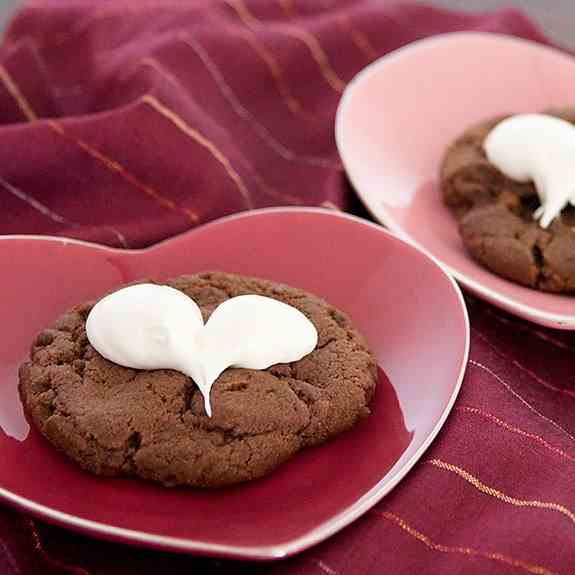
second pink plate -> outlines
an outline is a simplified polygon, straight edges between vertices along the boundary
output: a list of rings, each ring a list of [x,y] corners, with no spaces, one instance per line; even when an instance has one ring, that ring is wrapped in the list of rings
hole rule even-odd
[[[225,218],[143,251],[122,251],[60,238],[0,237],[0,266],[5,272],[0,289],[0,315],[6,328],[0,334],[0,498],[44,519],[103,538],[160,548],[231,557],[271,559],[292,554],[325,539],[364,513],[396,485],[427,448],[443,424],[457,395],[466,365],[469,341],[468,319],[459,288],[444,271],[420,251],[384,231],[380,226],[327,210],[281,209],[256,211]],[[50,446],[24,419],[17,391],[17,372],[35,334],[70,306],[101,295],[115,286],[140,278],[164,278],[211,269],[253,275],[287,283],[314,292],[348,313],[367,338],[381,368],[372,415],[349,432],[319,447],[302,452],[264,479],[221,490],[167,489],[144,481],[95,477],[78,468]]]
[[[377,219],[400,236],[418,246],[444,264],[461,284],[482,298],[512,313],[539,324],[562,329],[575,329],[575,298],[539,292],[502,279],[475,263],[464,250],[454,219],[442,203],[437,184],[439,165],[447,145],[468,126],[480,120],[502,114],[536,111],[551,107],[574,106],[575,60],[559,51],[523,40],[491,34],[473,33],[454,33],[423,40],[391,53],[366,68],[348,85],[340,103],[336,120],[336,140],[346,170],[359,196]]]

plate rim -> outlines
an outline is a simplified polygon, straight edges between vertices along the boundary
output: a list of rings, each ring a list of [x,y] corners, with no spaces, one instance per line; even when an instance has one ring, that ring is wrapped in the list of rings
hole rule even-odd
[[[386,476],[393,471],[398,462],[370,489],[358,499],[331,518],[300,536],[280,544],[257,546],[222,544],[199,540],[148,533],[143,530],[119,527],[104,522],[85,519],[36,502],[0,486],[0,499],[40,518],[97,537],[161,549],[240,559],[265,560],[276,560],[293,555],[321,542],[350,524],[370,509],[394,488],[406,475],[429,447],[443,426],[452,409],[461,388],[469,358],[470,338],[470,324],[467,308],[460,288],[453,278],[438,260],[411,242],[387,230],[378,224],[347,213],[321,207],[271,207],[251,210],[228,215],[143,249],[128,249],[114,248],[91,242],[66,237],[19,234],[0,236],[0,241],[27,240],[34,242],[47,241],[78,245],[107,252],[120,253],[147,253],[209,227],[216,227],[231,221],[268,214],[287,213],[315,213],[351,221],[374,229],[386,236],[405,244],[432,262],[448,281],[447,285],[453,290],[462,315],[465,339],[463,352],[459,361],[458,377],[445,408],[436,423],[419,448],[401,468],[393,479],[382,485]]]
[[[379,58],[361,70],[347,85],[338,104],[335,120],[335,140],[345,171],[362,203],[374,218],[403,240],[414,246],[438,263],[459,282],[473,293],[505,310],[543,326],[566,330],[575,330],[575,313],[567,314],[548,312],[517,301],[511,297],[501,294],[446,263],[440,258],[432,254],[421,244],[412,238],[379,203],[369,193],[362,191],[346,161],[347,154],[343,132],[343,118],[349,107],[353,90],[371,74],[380,73],[380,69],[414,52],[418,52],[436,44],[473,40],[491,43],[505,43],[512,45],[526,46],[551,53],[575,64],[575,58],[556,48],[528,40],[500,33],[484,32],[450,32],[419,40],[399,48]]]

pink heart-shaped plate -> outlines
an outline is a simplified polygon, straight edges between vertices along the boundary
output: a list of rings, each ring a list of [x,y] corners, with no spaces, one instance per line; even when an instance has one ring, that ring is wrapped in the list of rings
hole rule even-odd
[[[441,268],[419,251],[372,223],[328,210],[297,208],[254,211],[226,218],[141,251],[121,251],[67,239],[19,236],[0,238],[0,266],[5,270],[0,295],[0,316],[5,327],[0,342],[0,498],[49,521],[107,539],[160,548],[231,557],[274,559],[298,552],[330,536],[365,512],[398,483],[433,440],[449,413],[459,389],[467,360],[469,340],[468,318],[459,288]],[[317,448],[304,451],[265,478],[232,488],[208,490],[186,488],[168,489],[140,480],[100,478],[84,472],[55,450],[33,429],[28,429],[17,394],[17,371],[35,334],[71,305],[93,298],[120,284],[142,278],[165,278],[207,270],[219,270],[263,277],[297,286],[320,295],[349,314],[366,337],[380,364],[380,378],[371,416],[350,431]]]
[[[466,253],[457,231],[456,222],[442,202],[437,183],[438,172],[442,156],[448,144],[467,127],[480,120],[503,114],[537,111],[552,107],[575,106],[575,59],[557,50],[516,38],[484,33],[452,33],[416,42],[387,55],[364,69],[347,87],[340,103],[336,119],[336,141],[347,173],[361,199],[374,216],[396,234],[418,246],[441,262],[463,286],[480,297],[518,316],[542,325],[563,329],[575,329],[575,301],[573,297],[544,293],[518,285],[495,275],[479,265]]]

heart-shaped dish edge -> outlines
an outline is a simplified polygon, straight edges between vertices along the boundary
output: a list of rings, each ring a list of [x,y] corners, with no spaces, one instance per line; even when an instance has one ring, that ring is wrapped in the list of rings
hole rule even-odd
[[[415,240],[388,212],[372,191],[364,189],[359,184],[356,169],[348,160],[349,154],[344,125],[344,119],[349,113],[353,92],[373,75],[383,73],[389,64],[395,64],[403,59],[447,42],[454,44],[453,49],[457,49],[457,43],[469,41],[475,42],[479,41],[503,43],[510,47],[529,47],[561,59],[575,66],[573,57],[557,49],[519,38],[501,34],[482,32],[452,32],[416,41],[398,49],[378,59],[359,72],[345,88],[336,112],[335,129],[336,144],[348,177],[363,204],[374,218],[403,240],[413,245],[429,256],[433,258],[464,287],[477,296],[512,314],[545,327],[566,330],[575,330],[575,314],[551,313],[523,303],[516,300],[488,287],[452,266],[442,261],[441,257],[430,253],[425,246]],[[554,297],[552,293],[547,296]]]
[[[433,262],[437,269],[445,276],[459,303],[464,326],[464,351],[460,360],[458,377],[443,413],[420,447],[395,475],[391,481],[386,481],[385,477],[393,473],[399,462],[394,465],[379,482],[351,505],[304,535],[282,544],[261,547],[225,545],[147,533],[143,531],[119,527],[96,521],[81,518],[38,503],[0,487],[0,499],[26,512],[55,524],[103,539],[133,544],[145,547],[214,556],[259,560],[276,560],[293,555],[321,542],[350,524],[371,508],[396,486],[411,469],[431,444],[443,426],[454,404],[462,384],[468,360],[470,339],[470,326],[466,307],[460,288],[437,260],[411,244],[402,240],[379,225],[352,215],[322,208],[302,207],[266,208],[230,215],[201,226],[220,226],[228,222],[269,213],[286,213],[290,212],[328,214],[334,217],[347,219],[375,229],[391,239],[398,241]],[[133,250],[123,250],[74,239],[54,236],[20,235],[0,236],[0,241],[23,240],[75,244],[110,253],[130,253],[134,255],[160,250],[165,246],[187,241],[197,232],[198,228],[146,248]]]

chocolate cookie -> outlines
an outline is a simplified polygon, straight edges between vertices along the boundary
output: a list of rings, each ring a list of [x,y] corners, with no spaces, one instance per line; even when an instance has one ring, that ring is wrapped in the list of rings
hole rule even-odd
[[[41,332],[33,343],[30,360],[20,368],[20,393],[28,416],[50,442],[85,469],[99,475],[132,475],[159,482],[167,486],[183,484],[202,487],[217,487],[250,480],[264,475],[305,447],[318,444],[350,428],[369,413],[368,405],[375,390],[377,365],[363,338],[353,327],[347,317],[324,301],[298,289],[264,280],[214,272],[176,278],[165,283],[184,292],[197,302],[206,320],[217,305],[231,297],[244,294],[260,294],[277,299],[297,308],[311,320],[319,333],[318,345],[312,353],[295,363],[275,365],[267,370],[228,369],[218,378],[211,391],[212,418],[205,415],[202,397],[192,380],[178,372],[167,370],[141,371],[125,368],[107,361],[90,346],[85,333],[85,321],[93,304],[80,305],[63,315],[52,327]]]
[[[466,130],[446,151],[440,171],[440,184],[445,204],[451,209],[459,223],[459,232],[468,251],[478,262],[499,275],[521,284],[545,291],[575,293],[575,208],[568,206],[545,231],[532,217],[539,204],[534,184],[528,183],[518,183],[506,177],[488,161],[483,149],[483,142],[491,130],[504,116],[485,121]],[[575,125],[575,109],[546,111]]]

